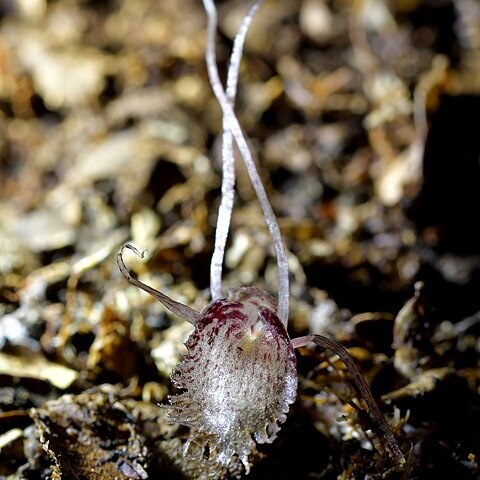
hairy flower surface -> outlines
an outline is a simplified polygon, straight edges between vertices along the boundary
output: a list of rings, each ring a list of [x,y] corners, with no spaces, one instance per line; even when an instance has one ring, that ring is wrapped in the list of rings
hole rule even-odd
[[[186,448],[193,442],[208,446],[211,459],[227,467],[235,456],[249,471],[248,456],[255,447],[254,440],[259,443],[272,442],[279,429],[279,424],[284,422],[290,405],[295,401],[297,387],[296,360],[293,347],[283,324],[276,314],[276,302],[268,293],[255,287],[231,289],[227,297],[212,302],[203,312],[186,344],[187,353],[174,372],[172,380],[182,392],[170,398],[171,408],[169,413],[172,421],[191,427],[191,436]]]

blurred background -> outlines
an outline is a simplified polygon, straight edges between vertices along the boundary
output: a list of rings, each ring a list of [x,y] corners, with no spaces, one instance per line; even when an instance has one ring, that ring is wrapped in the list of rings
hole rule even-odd
[[[335,361],[312,349],[299,358],[300,397],[277,443],[260,449],[250,478],[479,478],[479,437],[480,230],[477,225],[480,202],[480,5],[477,0],[265,0],[248,33],[235,110],[246,133],[288,248],[291,277],[291,337],[313,332],[331,335],[349,348],[393,423],[404,453],[410,451],[407,467],[401,471],[391,467],[381,445],[369,446],[360,418],[343,403],[335,386],[346,377]],[[126,282],[116,268],[115,253],[126,240],[147,251],[145,260],[127,257],[128,264],[141,280],[200,311],[209,303],[209,274],[221,180],[221,113],[209,84],[204,61],[206,19],[201,0],[0,0],[0,413],[0,477],[40,478],[57,473],[69,478],[129,477],[218,478],[225,474],[206,462],[186,462],[180,448],[188,433],[168,424],[157,402],[166,404],[171,370],[180,359],[189,327]],[[237,195],[225,265],[225,286],[255,285],[277,294],[277,274],[269,234],[247,175],[238,156]],[[250,2],[220,0],[217,52],[221,77],[225,78],[232,41]]]

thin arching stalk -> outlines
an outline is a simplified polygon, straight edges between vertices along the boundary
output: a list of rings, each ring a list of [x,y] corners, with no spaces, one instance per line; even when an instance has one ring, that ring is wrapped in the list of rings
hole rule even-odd
[[[210,274],[210,285],[212,300],[222,297],[222,274],[226,243],[229,231],[234,200],[235,172],[233,144],[233,138],[225,115],[223,119],[222,152],[222,196],[217,220],[214,251],[212,256]],[[226,92],[227,98],[233,109],[237,90],[239,71],[246,35],[253,17],[263,0],[257,0],[252,4],[243,20],[239,30],[235,38],[227,76],[227,88]]]
[[[276,218],[265,191],[264,187],[256,169],[254,161],[245,137],[220,80],[216,63],[215,42],[217,19],[216,9],[212,0],[203,0],[208,19],[207,32],[208,38],[206,52],[206,60],[211,86],[220,105],[225,118],[247,168],[249,176],[262,208],[263,213],[273,241],[273,247],[277,261],[279,272],[278,315],[285,325],[288,323],[289,291],[288,261],[279,226]]]
[[[328,350],[340,357],[347,369],[355,386],[367,405],[371,417],[376,427],[381,433],[397,463],[400,464],[406,463],[404,457],[397,443],[389,425],[374,399],[369,387],[354,361],[348,352],[342,345],[335,341],[321,335],[314,334],[292,340],[292,344],[294,348],[305,346],[312,342],[324,349]]]
[[[117,263],[122,275],[126,278],[129,283],[138,287],[151,295],[165,306],[169,310],[173,313],[178,315],[191,324],[195,324],[201,316],[199,312],[179,302],[175,301],[159,291],[156,290],[140,281],[132,276],[124,263],[122,255],[125,248],[129,249],[142,259],[145,252],[141,252],[133,246],[129,244],[125,244],[121,248],[117,255]]]

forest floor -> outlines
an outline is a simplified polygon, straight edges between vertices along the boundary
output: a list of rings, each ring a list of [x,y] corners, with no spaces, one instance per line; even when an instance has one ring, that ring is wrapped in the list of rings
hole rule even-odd
[[[407,462],[396,467],[379,438],[367,430],[364,417],[351,406],[356,394],[339,359],[312,347],[298,351],[298,395],[276,440],[252,455],[249,479],[480,479],[480,230],[477,223],[480,204],[480,6],[476,0],[357,0],[266,0],[251,25],[240,75],[236,112],[250,143],[288,249],[291,276],[290,337],[322,332],[348,348],[389,422]],[[209,85],[204,59],[206,19],[201,0],[1,0],[0,5],[0,479],[214,478],[243,475],[181,454],[189,429],[168,422],[167,409],[171,372],[180,359],[191,327],[123,279],[114,256],[125,241],[148,251],[144,259],[125,258],[139,279],[200,311],[209,303],[209,272],[221,189],[221,112]],[[269,233],[247,174],[239,160],[237,194],[226,258],[224,286],[255,285],[277,294],[277,271]],[[218,60],[224,77],[234,36],[248,5],[246,1],[219,1]]]

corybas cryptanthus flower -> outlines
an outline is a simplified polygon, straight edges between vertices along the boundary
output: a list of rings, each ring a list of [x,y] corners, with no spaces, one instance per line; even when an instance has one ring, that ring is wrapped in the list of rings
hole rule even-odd
[[[144,284],[130,275],[123,261],[122,254],[126,247],[141,257],[141,252],[131,245],[124,245],[117,256],[119,268],[128,281],[154,296],[168,309],[194,325],[195,329],[186,342],[187,353],[173,372],[172,379],[179,392],[169,397],[170,405],[169,416],[172,421],[190,427],[190,436],[185,445],[184,454],[189,455],[193,443],[195,452],[208,452],[209,459],[226,468],[241,461],[247,474],[250,468],[249,455],[255,450],[255,443],[269,443],[273,441],[296,397],[297,387],[297,369],[294,349],[313,343],[339,356],[344,363],[359,394],[363,398],[374,429],[382,436],[395,461],[400,465],[404,459],[390,428],[373,397],[366,382],[346,349],[335,341],[320,335],[311,335],[291,340],[287,332],[289,301],[289,285],[287,255],[278,224],[257,171],[247,142],[234,111],[238,75],[245,37],[254,14],[263,1],[256,0],[248,11],[235,39],[227,77],[227,88],[225,92],[219,77],[216,63],[215,38],[217,25],[215,5],[212,0],[203,0],[208,19],[206,59],[210,82],[223,112],[222,161],[223,165],[222,198],[217,223],[214,252],[211,265],[211,293],[213,301],[200,313],[176,301]],[[235,179],[233,145],[235,141],[248,172],[269,229],[278,266],[279,285],[278,302],[268,293],[255,287],[230,288],[225,296],[222,290],[222,266],[233,206]]]

